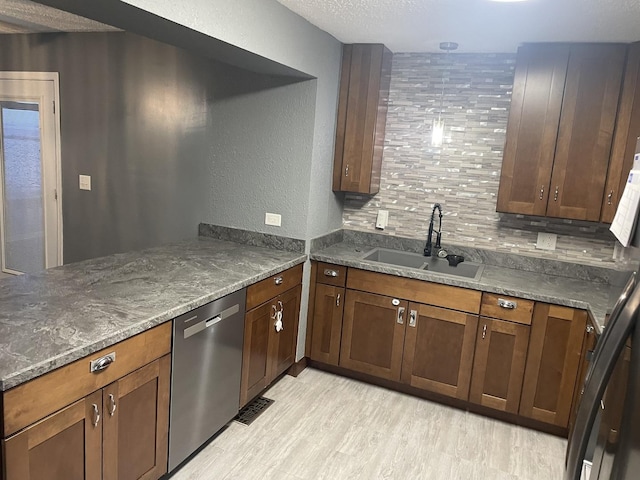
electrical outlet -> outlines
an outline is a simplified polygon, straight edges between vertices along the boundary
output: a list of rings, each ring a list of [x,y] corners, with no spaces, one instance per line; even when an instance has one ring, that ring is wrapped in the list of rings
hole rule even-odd
[[[281,215],[279,214],[269,213],[265,213],[265,224],[268,225],[281,227]]]
[[[555,250],[556,248],[557,235],[550,233],[539,232],[538,235],[536,246],[537,249],[548,250]]]

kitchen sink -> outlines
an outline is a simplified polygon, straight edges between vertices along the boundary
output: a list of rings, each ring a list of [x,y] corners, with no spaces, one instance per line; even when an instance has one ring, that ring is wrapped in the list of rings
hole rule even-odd
[[[460,263],[456,266],[450,266],[446,259],[435,257],[426,257],[417,253],[400,251],[382,248],[376,248],[364,255],[363,260],[378,262],[398,266],[426,270],[435,273],[478,280],[482,274],[485,265],[467,261]]]

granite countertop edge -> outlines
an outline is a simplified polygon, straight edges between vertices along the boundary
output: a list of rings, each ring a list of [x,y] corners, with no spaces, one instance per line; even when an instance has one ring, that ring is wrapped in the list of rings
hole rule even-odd
[[[188,301],[171,306],[160,312],[142,320],[135,321],[123,328],[119,328],[115,333],[104,336],[94,341],[87,342],[75,348],[68,349],[63,352],[1,376],[0,381],[0,392],[5,391],[99,351],[173,319],[182,314],[274,275],[304,262],[308,259],[308,255],[292,252],[284,252],[280,251],[277,256],[287,256],[287,260],[278,261],[269,268],[249,274],[240,279],[231,282],[223,288],[215,288],[203,295],[189,299]],[[263,250],[267,253],[275,250],[263,247],[246,246],[237,244],[237,248],[250,250],[255,254]],[[229,244],[233,242],[206,240],[210,243]],[[135,255],[136,252],[131,252],[126,255]],[[103,257],[108,260],[114,256]],[[139,254],[144,256],[144,251]],[[96,259],[90,261],[96,262]]]
[[[310,254],[311,260],[356,268],[364,270],[465,288],[510,296],[586,310],[589,314],[598,334],[602,332],[606,315],[609,308],[609,286],[599,284],[595,285],[586,281],[538,274],[526,271],[488,265],[484,265],[484,271],[478,280],[452,276],[427,271],[364,260],[359,258],[367,254],[366,248],[361,254],[354,246],[340,245],[336,247],[347,250],[352,246],[354,251],[346,253],[317,251]],[[539,287],[541,280],[560,284],[551,292]],[[584,289],[582,293],[575,291],[562,291],[561,283],[570,283],[574,290]],[[525,283],[527,287],[520,286]]]

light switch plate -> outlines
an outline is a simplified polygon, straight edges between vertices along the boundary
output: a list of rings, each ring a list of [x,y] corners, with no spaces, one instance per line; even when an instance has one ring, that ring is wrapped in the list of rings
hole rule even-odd
[[[265,213],[265,224],[268,225],[281,227],[281,216],[280,214],[268,213],[269,212]]]
[[[537,249],[546,250],[555,250],[556,248],[557,235],[550,233],[539,232],[538,235],[536,246]]]
[[[86,190],[90,191],[91,189],[91,176],[87,175],[79,175],[79,189],[82,190]]]

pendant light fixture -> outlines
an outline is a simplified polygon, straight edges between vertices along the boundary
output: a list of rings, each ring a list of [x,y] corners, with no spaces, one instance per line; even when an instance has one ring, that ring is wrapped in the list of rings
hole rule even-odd
[[[444,139],[444,120],[442,120],[443,103],[444,99],[445,79],[444,70],[442,76],[442,86],[440,98],[440,107],[438,113],[438,118],[433,120],[432,131],[431,145],[435,147],[441,147]],[[458,47],[458,43],[452,42],[442,42],[438,45],[440,49],[446,52],[446,54],[457,49]],[[449,58],[446,55],[445,58]]]

